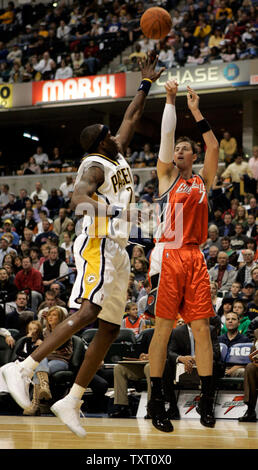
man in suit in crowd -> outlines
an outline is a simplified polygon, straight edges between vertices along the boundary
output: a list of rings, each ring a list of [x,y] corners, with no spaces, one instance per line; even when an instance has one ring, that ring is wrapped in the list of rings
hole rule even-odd
[[[131,416],[128,399],[128,380],[138,381],[146,377],[148,385],[148,392],[150,395],[150,378],[149,363],[138,363],[138,365],[136,360],[134,364],[116,364],[114,368],[114,410],[108,415],[113,418],[123,418]],[[142,334],[137,338],[136,353],[137,357],[141,360],[148,361],[148,350],[153,334],[154,328],[143,330]]]

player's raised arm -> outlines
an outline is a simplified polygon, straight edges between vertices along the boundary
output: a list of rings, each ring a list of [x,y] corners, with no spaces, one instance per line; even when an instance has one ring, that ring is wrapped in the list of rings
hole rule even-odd
[[[135,127],[137,122],[141,117],[143,113],[146,99],[152,83],[157,80],[165,69],[161,68],[158,72],[155,69],[157,62],[157,58],[153,61],[150,53],[149,53],[146,60],[144,59],[139,61],[139,63],[142,75],[142,80],[136,95],[128,107],[125,113],[123,120],[119,129],[116,136],[118,143],[119,143],[121,152],[124,153],[130,142],[132,138],[135,131]]]
[[[166,102],[163,113],[161,127],[161,137],[160,146],[157,165],[157,172],[160,181],[163,178],[168,178],[171,180],[173,176],[177,177],[178,171],[173,162],[174,154],[175,132],[177,120],[176,113],[176,109],[175,105],[178,86],[177,81],[171,80],[166,82],[165,86],[166,92]]]
[[[188,106],[192,114],[203,137],[204,141],[206,145],[206,150],[205,154],[204,165],[202,169],[200,170],[200,174],[204,180],[207,190],[209,190],[213,183],[215,177],[217,173],[219,154],[219,144],[209,124],[204,117],[201,112],[199,108],[199,97],[193,89],[188,86],[187,99]]]

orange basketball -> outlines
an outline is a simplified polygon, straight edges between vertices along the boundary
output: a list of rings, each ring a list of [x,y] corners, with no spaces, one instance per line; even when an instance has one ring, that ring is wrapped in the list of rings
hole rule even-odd
[[[141,17],[140,23],[141,29],[143,33],[147,38],[154,39],[161,39],[165,37],[169,32],[172,26],[172,22],[170,14],[164,9],[160,7],[151,7],[145,11]]]

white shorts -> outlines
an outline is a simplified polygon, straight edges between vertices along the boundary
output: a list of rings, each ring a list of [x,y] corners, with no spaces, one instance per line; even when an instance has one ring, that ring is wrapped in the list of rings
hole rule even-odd
[[[87,299],[91,302],[103,308],[97,317],[108,322],[121,325],[122,320],[125,310],[130,271],[130,261],[127,251],[112,240],[108,238],[91,238],[86,235],[82,234],[76,238],[74,245],[74,252],[77,275],[71,294],[69,302],[69,307],[78,309],[83,299]]]

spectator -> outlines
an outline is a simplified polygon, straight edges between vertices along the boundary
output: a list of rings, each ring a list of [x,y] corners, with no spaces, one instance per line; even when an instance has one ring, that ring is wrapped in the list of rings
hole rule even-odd
[[[247,237],[251,238],[256,236],[257,235],[256,230],[256,222],[255,217],[253,214],[249,213],[247,217],[247,221],[246,232],[245,232]]]
[[[82,51],[80,52],[74,52],[71,54],[72,62],[73,73],[75,77],[81,76],[85,75],[85,72],[84,55]]]
[[[224,334],[219,336],[218,339],[219,343],[224,343],[229,348],[235,344],[244,343],[249,343],[249,338],[239,332],[238,328],[240,322],[237,313],[231,312],[226,314],[225,324],[228,331]],[[245,372],[243,365],[236,364],[234,365],[230,364],[226,364],[225,376],[236,377],[243,377]]]
[[[226,294],[225,293],[224,299],[223,297],[222,303],[218,311],[218,316],[220,317],[221,325],[222,327],[225,323],[225,320],[226,314],[232,311],[232,307],[234,300],[234,299]],[[219,333],[220,335],[220,332]]]
[[[252,157],[249,159],[248,164],[252,172],[253,176],[256,180],[257,182],[258,178],[258,146],[254,146],[253,148]]]
[[[9,253],[13,253],[17,254],[16,250],[12,248],[8,245],[10,245],[9,239],[5,236],[2,236],[0,240],[0,267],[4,266],[3,265],[5,255]]]
[[[142,51],[141,46],[139,43],[136,43],[135,47],[135,51],[129,55],[129,60],[133,62],[138,62],[139,59],[146,59],[147,56],[145,52]]]
[[[62,192],[65,199],[68,197],[68,193],[71,192],[73,192],[74,188],[73,177],[69,175],[70,176],[66,176],[66,180],[61,184],[59,188]]]
[[[160,67],[164,67],[167,69],[169,69],[173,67],[174,64],[175,66],[175,60],[173,48],[171,45],[169,48],[169,45],[165,43],[161,49],[158,56],[158,64]]]
[[[44,52],[41,60],[37,63],[33,65],[33,66],[36,71],[41,73],[43,81],[44,80],[49,80],[53,78],[56,65],[55,61],[51,58],[49,52],[47,51],[45,52]]]
[[[14,282],[16,286],[19,291],[26,291],[30,295],[31,301],[31,308],[36,315],[38,305],[42,300],[42,296],[44,288],[43,287],[43,282],[41,273],[32,267],[32,261],[29,256],[25,256],[22,260],[22,269],[17,273],[15,277]]]
[[[227,296],[235,300],[236,299],[241,299],[242,294],[241,293],[241,283],[236,281],[235,280],[232,284],[230,291],[231,292],[227,292]]]
[[[233,224],[239,223],[243,225],[244,230],[247,224],[247,216],[248,214],[246,209],[243,205],[239,205],[237,208],[236,214],[232,222],[233,222]]]
[[[249,302],[248,305],[246,314],[251,321],[258,316],[258,289],[256,289],[254,296],[254,297],[253,301]],[[257,268],[258,270],[258,267]]]
[[[131,302],[128,307],[128,315],[123,319],[121,327],[124,328],[128,328],[132,329],[135,335],[138,336],[145,327],[145,322],[138,314],[138,308],[137,303],[135,303]]]
[[[33,231],[37,225],[37,224],[34,218],[34,210],[32,209],[26,209],[25,211],[25,215],[22,219],[17,225],[17,231],[21,236],[24,232],[25,227],[26,228]]]
[[[26,293],[22,291],[18,292],[16,297],[16,301],[12,303],[8,303],[6,306],[6,321],[5,325],[7,329],[15,329],[19,331],[19,336],[21,337],[25,335],[27,326],[29,322],[33,320],[34,314],[32,310],[28,308],[27,303],[28,305],[28,297]]]
[[[247,247],[248,237],[242,232],[244,232],[243,225],[240,223],[236,223],[235,226],[235,235],[230,237],[230,245],[232,248],[232,249],[237,251],[238,252],[241,250],[245,249]]]
[[[35,203],[35,208],[34,206],[33,212],[34,220],[35,220],[37,224],[41,221],[40,215],[40,211],[44,210],[46,213],[48,217],[49,213],[49,212],[46,206],[44,206],[42,200],[38,198]]]
[[[137,257],[139,258],[135,258],[133,264],[133,272],[135,276],[135,280],[138,282],[141,281],[145,281],[147,274],[148,267],[148,263],[145,257]]]
[[[226,2],[225,0],[221,0],[219,8],[216,11],[215,18],[217,23],[221,24],[224,28],[228,22],[232,19],[233,14],[232,9],[228,7]]]
[[[50,160],[49,158],[48,165],[48,169],[53,169],[60,168],[62,165],[62,159],[60,155],[60,151],[59,147],[54,147],[52,151],[52,156]]]
[[[252,269],[251,273],[252,277],[252,281],[256,289],[258,289],[258,267],[257,265]]]
[[[29,159],[28,163],[23,164],[24,174],[39,174],[41,173],[41,169],[40,167],[36,162],[35,158],[32,155]]]
[[[55,77],[56,80],[61,79],[59,80],[66,79],[73,77],[73,72],[72,68],[68,65],[67,65],[65,60],[64,57],[61,61],[60,68],[59,66],[56,70]]]
[[[23,415],[35,415],[38,411],[40,406],[40,402],[43,398],[48,401],[52,398],[51,392],[49,386],[49,377],[56,372],[59,371],[69,370],[69,362],[73,353],[73,348],[72,339],[70,339],[60,346],[48,356],[40,362],[36,369],[33,377],[34,387],[32,404],[29,408],[24,410]],[[43,332],[44,337],[47,337],[56,327],[59,324],[65,319],[65,317],[61,308],[54,306],[48,312],[46,318],[46,327]]]
[[[46,220],[43,220],[42,225],[43,231],[38,235],[37,236],[35,240],[35,244],[40,247],[44,244],[49,240],[53,238],[58,238],[56,234],[50,229],[50,224],[48,219],[44,219]]]
[[[71,241],[71,238],[69,233],[65,231],[63,233],[63,243],[59,246],[65,250],[65,255],[67,264],[71,263],[72,261],[74,264],[73,247],[73,241]]]
[[[236,251],[230,246],[230,241],[231,243],[230,237],[226,236],[224,237],[222,237],[221,242],[222,251],[223,251],[228,255],[229,259],[229,263],[236,267],[238,266],[238,255]]]
[[[216,246],[220,249],[221,247],[221,239],[219,236],[219,230],[217,226],[213,224],[211,224],[208,229],[208,237],[207,244],[209,248],[211,245]]]
[[[0,16],[0,20],[2,25],[9,25],[13,23],[14,22],[15,14],[14,3],[11,1],[9,1],[6,9]]]
[[[237,154],[235,158],[235,162],[230,164],[222,174],[222,178],[228,178],[230,177],[233,184],[234,194],[234,196],[238,199],[240,199],[240,181],[244,179],[244,175],[248,175],[251,179],[253,176],[252,172],[247,162],[244,162],[243,159],[242,155]]]
[[[223,135],[223,139],[220,142],[220,151],[223,155],[223,159],[227,165],[228,164],[231,163],[233,158],[237,151],[237,142],[235,138],[231,136],[229,132],[225,131]]]
[[[208,38],[211,32],[211,28],[210,24],[206,23],[206,21],[202,18],[200,18],[200,20],[195,28],[193,35],[195,38],[202,39]]]
[[[53,220],[46,215],[49,213],[49,212],[47,208],[46,208],[39,210],[39,217],[40,221],[37,224],[37,234],[39,235],[44,231],[43,227],[43,223],[44,221],[48,221],[49,223],[49,230],[52,231],[53,229]]]
[[[255,197],[253,196],[251,196],[249,200],[249,204],[250,206],[247,210],[248,214],[252,214],[255,218],[255,220],[258,215],[257,201]]]
[[[40,270],[43,280],[43,284],[47,289],[58,277],[67,275],[69,271],[68,267],[66,262],[59,259],[58,252],[58,247],[51,247],[49,254],[49,259],[47,260],[41,265]]]
[[[63,197],[58,196],[57,191],[57,189],[53,188],[51,191],[50,195],[47,200],[46,205],[49,210],[50,214],[50,217],[53,218],[58,214],[60,208],[63,207],[64,203],[64,201]]]
[[[34,200],[34,197],[37,196],[37,198],[42,200],[43,205],[45,206],[48,198],[48,193],[44,188],[43,190],[42,183],[40,182],[36,182],[35,186],[35,190],[31,193],[30,198],[32,200]],[[38,147],[37,149],[38,155],[42,156],[42,147]],[[36,162],[40,165],[44,163],[42,162],[44,161],[47,163],[44,156],[44,160],[39,159],[38,163],[36,158]],[[42,163],[39,163],[40,160]],[[47,155],[45,154],[43,154],[43,155]],[[35,159],[35,154],[34,157]]]
[[[236,271],[235,267],[229,264],[228,259],[228,255],[224,252],[219,252],[217,259],[219,263],[209,270],[210,280],[217,282],[218,286],[218,292],[225,292],[230,290],[231,286],[235,279],[236,275]]]
[[[235,228],[233,224],[232,223],[232,217],[230,213],[225,213],[224,219],[224,223],[219,229],[219,235],[224,237],[227,236],[231,237],[232,236],[235,234]]]
[[[214,33],[210,35],[208,42],[208,46],[211,50],[212,47],[215,47],[220,48],[221,42],[222,42],[224,38],[224,34],[222,32],[220,27],[218,26],[216,26],[213,32]]]
[[[211,292],[211,297],[213,306],[215,313],[217,313],[219,309],[222,304],[222,298],[217,296],[218,290],[218,286],[216,282],[210,282]]]
[[[215,266],[215,265],[217,262],[217,257],[219,252],[219,248],[215,245],[211,245],[209,248],[209,251],[207,256],[206,257],[206,262],[208,270]]]
[[[257,265],[254,260],[254,252],[251,250],[245,249],[247,250],[243,250],[244,261],[245,261],[244,265],[239,269],[237,274],[236,277],[236,281],[240,283],[242,287],[245,283],[253,281],[252,280],[252,269]]]
[[[41,324],[36,320],[32,320],[32,321],[28,323],[26,330],[26,335],[20,343],[16,350],[16,356],[17,360],[21,361],[25,359],[28,355],[32,353],[39,344],[41,344],[43,337],[43,332]]]
[[[3,225],[3,232],[4,233],[0,234],[0,238],[9,234],[11,234],[13,238],[13,242],[12,243],[15,247],[19,244],[20,238],[18,234],[16,233],[12,220],[8,218],[9,219],[5,219]]]
[[[145,330],[144,335],[140,335],[137,340],[137,346],[139,360],[143,360],[145,362],[138,365],[136,361],[134,364],[116,364],[114,368],[114,410],[108,416],[112,418],[121,418],[130,417],[131,415],[128,398],[128,381],[131,380],[137,381],[146,378],[148,384],[147,388],[149,397],[150,395],[150,378],[148,358],[148,350],[153,333],[153,329]]]
[[[9,203],[9,186],[8,184],[4,184],[1,186],[0,203],[0,209],[1,209]]]
[[[0,270],[0,306],[5,308],[6,307],[6,303],[14,301],[16,297],[17,293],[17,289],[15,285],[10,280],[8,273],[5,268],[1,267]]]
[[[242,290],[242,299],[247,300],[245,301],[249,302],[253,301],[255,289],[255,284],[251,281],[244,283]]]
[[[39,260],[40,253],[38,247],[34,246],[33,245],[30,249],[29,255],[30,255],[32,262],[32,267],[37,270],[39,270],[40,266],[40,258]]]
[[[61,308],[62,309],[65,316],[66,317],[68,316],[68,312],[65,306],[66,305],[61,299],[57,297],[57,291],[52,288],[52,286],[56,284],[57,283],[52,283],[54,284],[51,284],[51,289],[47,290],[45,293],[45,297],[43,302],[39,305],[38,310],[37,317],[41,324],[45,327],[46,325],[46,316],[51,307],[57,306]]]
[[[70,26],[66,25],[65,21],[61,19],[60,22],[59,26],[56,33],[57,38],[66,43],[68,43],[70,35],[70,30],[71,30]]]
[[[232,311],[238,315],[239,321],[238,331],[242,334],[245,335],[251,322],[247,315],[246,314],[247,309],[246,308],[246,304],[243,300],[239,299],[237,299],[233,301],[233,306]],[[221,330],[221,334],[223,334],[227,332],[227,327],[228,326],[224,325]]]
[[[245,369],[244,382],[244,403],[246,403],[248,407],[244,415],[238,419],[239,422],[256,422],[256,413],[255,411],[257,399],[258,375],[258,352],[257,354],[258,346],[258,330],[256,329],[254,333],[255,337],[254,340],[254,344],[252,348],[250,356],[251,362],[247,364]]]
[[[54,233],[59,237],[62,233],[66,231],[68,223],[72,222],[72,220],[71,219],[67,217],[67,213],[65,208],[60,208],[59,211],[59,217],[58,217],[54,220],[53,229]]]

